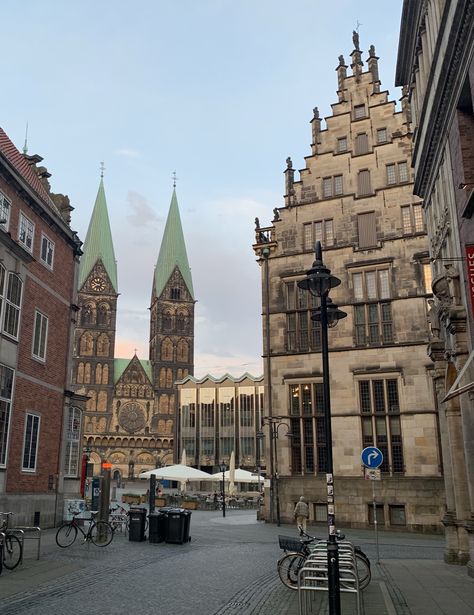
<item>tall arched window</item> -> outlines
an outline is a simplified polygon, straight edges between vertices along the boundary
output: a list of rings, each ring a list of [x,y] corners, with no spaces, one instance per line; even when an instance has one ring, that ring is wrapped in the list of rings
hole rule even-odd
[[[106,303],[104,303],[99,306],[97,314],[97,324],[100,325],[108,325],[109,323],[109,305]]]
[[[102,374],[102,384],[108,384],[109,374],[109,368],[107,364],[106,363],[103,367]]]
[[[167,368],[166,373],[166,387],[168,388],[172,388],[173,384],[173,373],[171,368]]]
[[[80,384],[84,382],[84,363],[80,362],[78,365],[77,370],[76,383]]]
[[[172,341],[168,338],[163,341],[161,349],[161,359],[165,361],[172,361],[173,359],[173,345]]]
[[[97,408],[98,411],[104,411],[104,413],[107,409],[107,392],[105,391],[99,391],[98,395]]]
[[[97,384],[101,384],[102,382],[102,366],[101,364],[97,364],[95,372],[95,383]]]
[[[160,369],[159,378],[159,384],[161,388],[165,388],[166,384],[166,368],[162,368]]]
[[[86,325],[95,324],[95,305],[92,303],[88,303],[82,307],[81,318],[81,324]]]
[[[84,383],[88,383],[87,384],[91,383],[91,367],[90,363],[86,363],[85,365],[84,372]]]
[[[89,411],[95,412],[96,410],[96,391],[91,391],[90,389],[87,393],[88,398],[86,405],[86,409]]]
[[[80,355],[91,356],[93,352],[93,340],[92,336],[90,332],[85,332],[80,339]]]
[[[97,355],[100,356],[109,356],[110,344],[108,336],[104,333],[103,333],[98,337],[97,342]]]
[[[188,343],[184,340],[180,340],[177,345],[177,360],[183,362],[188,362]]]
[[[170,331],[172,327],[172,316],[170,312],[166,312],[163,316],[163,329],[166,331]]]

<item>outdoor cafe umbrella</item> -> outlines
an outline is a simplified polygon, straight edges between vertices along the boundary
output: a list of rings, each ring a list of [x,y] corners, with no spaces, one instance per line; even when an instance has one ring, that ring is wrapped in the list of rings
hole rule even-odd
[[[258,483],[258,476],[255,474],[245,470],[239,468],[234,470],[233,475],[234,482],[249,483]],[[232,478],[230,470],[227,470],[224,474],[224,480],[231,482]],[[222,480],[222,473],[220,472],[212,475],[211,476],[213,480]],[[260,480],[263,481],[263,475]]]
[[[188,481],[204,481],[206,480],[213,481],[217,480],[211,475],[198,469],[180,464],[170,466],[166,466],[143,472],[139,476],[139,478],[148,478],[152,475],[155,475],[157,479],[177,481],[179,482]]]

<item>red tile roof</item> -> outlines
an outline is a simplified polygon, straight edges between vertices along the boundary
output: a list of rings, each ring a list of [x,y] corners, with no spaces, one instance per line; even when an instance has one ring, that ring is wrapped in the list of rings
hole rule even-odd
[[[0,151],[21,176],[29,185],[40,199],[57,213],[59,212],[56,207],[35,171],[15,146],[0,126]]]

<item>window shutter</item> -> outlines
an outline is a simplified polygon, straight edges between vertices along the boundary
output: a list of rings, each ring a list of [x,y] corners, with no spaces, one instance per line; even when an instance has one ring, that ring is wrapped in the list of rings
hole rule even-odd
[[[361,134],[356,135],[356,142],[355,153],[358,154],[364,154],[368,152],[368,135],[365,133]]]
[[[375,247],[377,243],[376,225],[375,212],[369,212],[369,213],[358,214],[358,234],[359,248],[364,248]]]
[[[359,172],[358,177],[358,195],[361,196],[370,195],[372,191],[371,192],[370,175],[370,171],[364,170]]]

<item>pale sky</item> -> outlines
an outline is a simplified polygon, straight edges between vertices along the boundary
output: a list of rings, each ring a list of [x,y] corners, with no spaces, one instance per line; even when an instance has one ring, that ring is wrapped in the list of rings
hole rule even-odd
[[[195,345],[195,376],[263,372],[260,273],[252,248],[255,216],[265,226],[271,222],[274,207],[283,206],[285,158],[292,156],[294,169],[304,168],[304,156],[310,155],[312,107],[319,106],[321,118],[330,115],[337,91],[336,67],[341,53],[349,65],[353,31],[358,24],[364,63],[371,43],[375,45],[383,87],[397,101],[401,92],[393,86],[402,0],[328,1],[315,0],[136,0],[1,0],[2,72],[0,124],[20,150],[28,121],[28,150],[43,156],[53,191],[68,194],[73,208],[72,227],[84,241],[99,182],[101,160],[105,161],[105,187],[118,267],[119,291],[116,357],[131,357],[136,347],[139,358],[148,359],[149,311],[153,274],[172,193],[172,174],[176,169],[178,199],[196,298]]]

